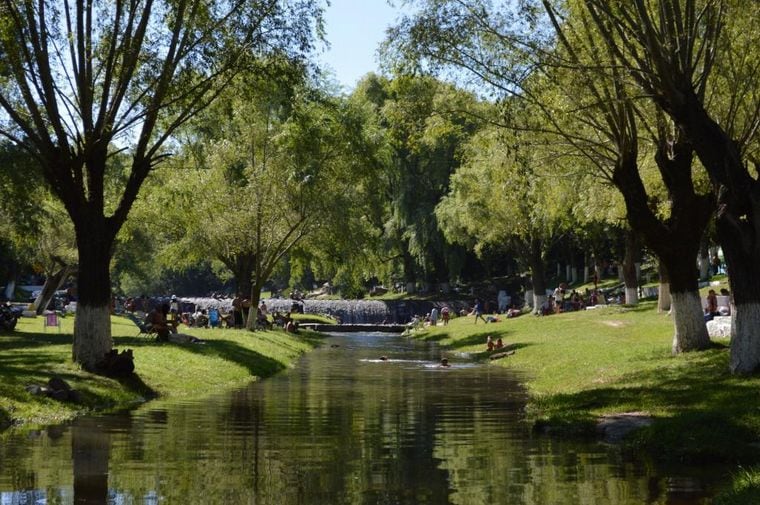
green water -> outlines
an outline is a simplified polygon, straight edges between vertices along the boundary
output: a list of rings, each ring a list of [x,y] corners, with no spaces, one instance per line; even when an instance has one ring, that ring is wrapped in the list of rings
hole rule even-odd
[[[249,504],[270,505],[323,504],[523,504],[527,505],[688,504],[708,503],[706,487],[689,468],[660,473],[648,465],[626,460],[615,447],[534,435],[522,420],[524,397],[519,378],[502,368],[471,363],[466,356],[443,352],[432,344],[419,343],[388,334],[345,334],[329,338],[324,347],[304,357],[295,369],[237,391],[192,402],[167,403],[153,402],[124,414],[86,417],[30,435],[6,435],[0,447],[0,505],[41,503],[178,504]],[[444,369],[437,365],[444,354],[454,366]]]

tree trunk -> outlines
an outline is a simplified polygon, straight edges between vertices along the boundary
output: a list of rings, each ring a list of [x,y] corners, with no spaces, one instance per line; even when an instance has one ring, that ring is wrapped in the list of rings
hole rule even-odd
[[[670,287],[675,329],[672,349],[674,353],[678,353],[705,349],[709,347],[710,341],[704,318],[704,313],[698,289],[694,263],[689,258],[695,258],[698,244],[695,239],[692,245],[692,251],[691,256],[687,253],[669,255],[663,259],[663,264],[667,271],[667,277],[670,282]]]
[[[246,322],[246,329],[253,331],[256,329],[256,323],[258,316],[258,308],[261,297],[262,285],[258,281],[251,284],[250,299],[251,304],[248,315],[248,318]]]
[[[637,270],[636,265],[641,255],[641,246],[635,232],[630,229],[626,231],[625,244],[625,256],[622,267],[624,283],[625,283],[625,303],[629,305],[638,305],[638,287]]]
[[[77,234],[77,243],[79,256],[78,295],[73,344],[73,360],[90,371],[113,346],[110,319],[110,306],[111,296],[109,267],[113,240],[105,230],[102,220],[95,219],[88,222],[75,223]]]
[[[669,312],[671,309],[671,302],[672,298],[670,292],[670,284],[667,270],[664,266],[661,260],[658,263],[659,282],[658,297],[658,313]]]
[[[702,303],[698,291],[672,292],[672,312],[674,317],[675,331],[672,348],[672,352],[676,354],[688,351],[706,349],[710,342],[703,316]]]
[[[697,261],[699,272],[699,278],[701,281],[705,281],[709,280],[710,276],[710,261],[708,244],[706,234],[702,239],[699,250]]]
[[[15,287],[16,283],[14,278],[10,278],[7,282],[4,293],[4,297],[9,300],[13,300],[14,298]]]
[[[254,259],[253,255],[241,254],[236,258],[234,276],[237,290],[236,293],[241,294],[251,293],[253,288],[253,282],[252,280],[254,268]]]
[[[41,315],[47,308],[55,293],[63,284],[75,268],[67,265],[64,266],[58,271],[46,278],[46,281],[42,291],[35,301],[34,303],[36,315]]]
[[[665,90],[668,94],[661,98],[669,105],[666,109],[687,134],[699,158],[709,175],[717,198],[718,211],[716,220],[718,236],[725,258],[735,309],[732,313],[732,330],[730,370],[734,373],[752,373],[760,367],[760,292],[757,288],[760,280],[760,182],[752,176],[742,158],[739,146],[719,124],[711,118],[693,89]]]
[[[732,373],[747,374],[757,371],[760,367],[760,295],[756,289],[760,284],[760,260],[752,248],[757,242],[753,239],[757,235],[737,236],[732,233],[731,228],[723,223],[724,219],[718,219],[718,232],[723,248],[731,290],[732,302],[731,350],[730,369]]]
[[[533,290],[533,309],[536,313],[540,311],[543,304],[546,300],[546,288],[545,267],[543,257],[542,245],[541,241],[537,239],[532,239],[531,244],[529,263],[531,267],[531,274]]]
[[[525,307],[532,309],[535,307],[535,298],[533,289],[529,289],[525,291]]]

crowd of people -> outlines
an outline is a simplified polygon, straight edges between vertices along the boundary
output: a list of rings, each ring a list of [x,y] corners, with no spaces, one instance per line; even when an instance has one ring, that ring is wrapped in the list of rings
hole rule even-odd
[[[231,328],[242,329],[246,326],[252,304],[250,300],[240,295],[232,299],[231,308],[215,307],[205,308],[184,302],[173,295],[168,299],[164,298],[149,298],[143,295],[135,298],[127,298],[120,307],[134,319],[144,324],[150,333],[156,334],[158,340],[166,341],[178,333],[177,329],[180,324],[193,328]],[[298,332],[298,321],[291,316],[291,312],[282,313],[277,311],[270,313],[265,302],[261,301],[256,314],[255,329],[271,329],[277,327],[293,333]]]
[[[583,293],[575,290],[568,290],[565,284],[560,284],[551,295],[548,296],[540,308],[536,313],[538,315],[548,315],[580,310],[584,309],[588,306],[596,306],[603,298],[597,290],[591,290],[587,288]]]

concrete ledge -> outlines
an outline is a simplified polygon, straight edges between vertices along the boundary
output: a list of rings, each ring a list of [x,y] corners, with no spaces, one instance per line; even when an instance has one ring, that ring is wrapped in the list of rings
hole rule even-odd
[[[299,324],[299,328],[305,328],[320,332],[380,332],[401,333],[407,329],[407,325],[389,324],[345,324],[341,325],[333,324],[311,323]]]
[[[721,337],[726,338],[730,337],[731,331],[731,316],[716,316],[711,320],[706,323],[708,334],[711,337]]]

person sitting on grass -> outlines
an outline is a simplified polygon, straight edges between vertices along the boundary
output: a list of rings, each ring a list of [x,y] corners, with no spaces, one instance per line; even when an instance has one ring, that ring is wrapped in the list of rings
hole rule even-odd
[[[497,349],[502,349],[504,346],[503,341],[501,337],[499,337],[496,342],[495,347]]]
[[[167,321],[167,315],[169,312],[169,303],[163,303],[163,304],[153,309],[148,315],[146,319],[146,323],[153,332],[157,335],[156,340],[164,342],[169,340],[169,334],[176,331],[176,324]]]
[[[719,315],[717,297],[715,290],[709,289],[706,301],[706,306],[704,310],[704,318],[706,322],[712,320],[715,316]]]
[[[494,348],[495,346],[491,335],[488,335],[486,345],[487,343],[487,349],[489,352],[494,350]]]

